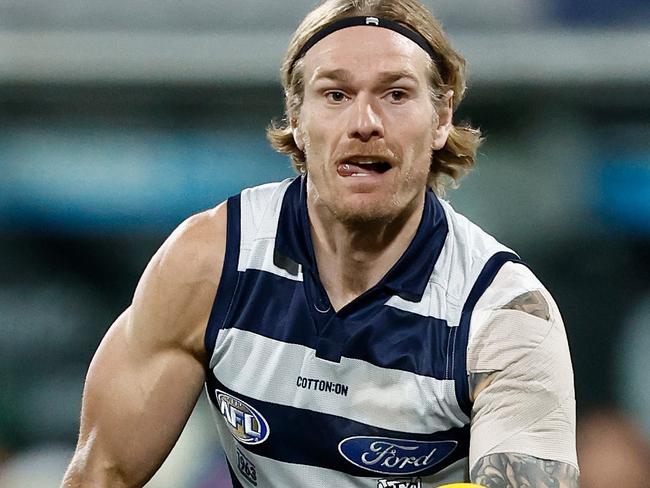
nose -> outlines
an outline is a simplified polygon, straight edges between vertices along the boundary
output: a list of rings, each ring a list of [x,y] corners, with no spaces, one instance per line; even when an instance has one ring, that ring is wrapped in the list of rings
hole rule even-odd
[[[373,105],[372,100],[363,94],[358,94],[351,109],[350,117],[348,125],[348,137],[352,139],[357,139],[363,142],[367,142],[374,138],[384,138],[384,129],[382,119],[380,114]]]

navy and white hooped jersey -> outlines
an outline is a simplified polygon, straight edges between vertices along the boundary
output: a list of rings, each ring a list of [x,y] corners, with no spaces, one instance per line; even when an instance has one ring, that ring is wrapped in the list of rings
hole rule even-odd
[[[206,333],[206,346],[211,356],[206,385],[222,445],[228,459],[234,486],[321,488],[325,486],[345,487],[434,486],[447,482],[467,480],[470,412],[466,367],[468,333],[472,309],[503,264],[519,258],[428,191],[421,221],[413,240],[400,259],[378,284],[335,313],[318,276],[307,213],[305,177],[248,189],[228,200],[227,246],[223,272]]]

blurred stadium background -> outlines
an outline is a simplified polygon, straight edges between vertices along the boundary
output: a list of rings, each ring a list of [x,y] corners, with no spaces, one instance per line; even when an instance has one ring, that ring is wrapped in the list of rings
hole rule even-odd
[[[288,160],[270,150],[263,133],[270,119],[282,116],[282,93],[278,79],[279,62],[292,31],[315,1],[209,0],[166,1],[140,0],[0,0],[0,487],[57,487],[75,443],[83,378],[93,352],[112,320],[127,306],[139,276],[150,257],[171,230],[188,215],[210,207],[246,186],[292,175]],[[634,436],[637,454],[647,448],[650,426],[650,8],[647,0],[438,0],[425,2],[443,22],[454,44],[469,59],[470,89],[458,117],[479,124],[487,137],[476,169],[449,198],[456,207],[522,255],[554,294],[563,312],[573,354],[580,425],[601,433],[620,432],[625,446]],[[227,478],[205,404],[201,401],[174,453],[148,487],[221,487]],[[592,441],[584,434],[583,471],[590,471]],[[587,422],[605,409],[609,424]],[[637,459],[648,470],[647,451]],[[609,434],[592,442],[608,445]]]

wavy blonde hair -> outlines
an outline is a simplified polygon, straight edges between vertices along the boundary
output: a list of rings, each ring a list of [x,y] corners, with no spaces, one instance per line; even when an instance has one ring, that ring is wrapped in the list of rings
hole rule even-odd
[[[285,93],[285,118],[280,122],[272,122],[267,129],[267,137],[275,150],[289,156],[295,169],[302,174],[307,170],[305,155],[297,146],[292,133],[290,121],[298,117],[304,97],[303,59],[296,59],[301,48],[314,34],[328,24],[343,18],[358,16],[374,16],[398,22],[420,33],[429,43],[437,54],[438,58],[435,62],[431,60],[428,68],[431,95],[434,106],[438,106],[444,93],[453,89],[452,107],[456,109],[463,97],[466,89],[465,59],[453,49],[440,24],[418,0],[327,0],[309,13],[294,33],[284,57],[281,69],[281,78]],[[448,139],[444,147],[433,152],[428,183],[437,194],[444,194],[446,187],[457,187],[460,179],[474,166],[477,150],[482,140],[480,131],[465,124],[452,126]]]

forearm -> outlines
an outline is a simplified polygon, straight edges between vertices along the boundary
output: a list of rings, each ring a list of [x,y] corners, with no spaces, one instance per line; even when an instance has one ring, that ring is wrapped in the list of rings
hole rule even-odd
[[[100,436],[96,427],[88,430],[82,430],[75,452],[63,479],[62,488],[79,488],[84,487],[111,488],[142,487],[155,472],[157,465],[145,456],[141,456],[137,463],[131,462],[138,453],[126,448],[126,446],[133,443],[128,440],[128,429],[114,429],[113,433],[106,432]]]
[[[127,340],[124,315],[117,322],[104,339],[90,367],[83,398],[80,433],[77,448],[63,482],[63,487],[136,487],[144,485],[163,462],[180,434],[200,392],[203,380],[203,367],[194,357],[182,351],[168,348],[153,351],[141,349]]]
[[[471,474],[471,481],[487,488],[578,488],[578,470],[569,464],[556,461],[546,460],[526,455],[511,453],[497,453],[480,458],[473,468]]]

